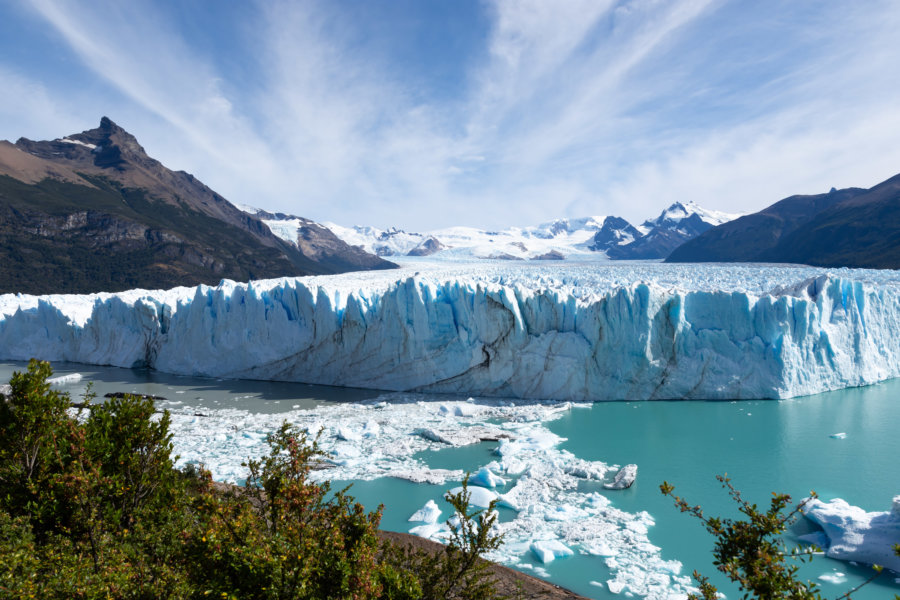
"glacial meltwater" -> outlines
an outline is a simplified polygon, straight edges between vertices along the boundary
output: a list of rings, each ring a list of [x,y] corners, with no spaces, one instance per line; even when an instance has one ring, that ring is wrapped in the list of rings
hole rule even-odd
[[[735,506],[714,477],[727,472],[747,500],[766,506],[773,491],[788,492],[798,501],[814,489],[824,501],[839,497],[870,512],[890,510],[892,498],[900,493],[900,380],[783,401],[669,401],[578,404],[474,399],[462,396],[401,394],[285,383],[191,378],[150,371],[55,363],[55,375],[82,374],[58,385],[77,398],[90,380],[99,399],[107,392],[130,392],[165,397],[157,403],[172,412],[175,447],[183,462],[203,462],[220,479],[241,481],[241,461],[264,451],[264,434],[286,419],[311,432],[322,431],[323,447],[331,453],[336,467],[316,476],[336,478],[336,486],[353,483],[351,493],[370,509],[385,504],[382,528],[405,532],[418,526],[420,532],[439,536],[438,525],[451,515],[442,493],[458,485],[463,472],[487,468],[507,481],[486,494],[501,494],[500,519],[508,529],[506,549],[491,557],[595,599],[619,595],[665,597],[667,590],[682,594],[694,568],[710,576],[730,598],[739,594],[715,573],[711,563],[712,539],[697,520],[679,512],[659,491],[659,484],[668,480],[689,502],[702,505],[706,514],[736,516]],[[837,597],[870,576],[870,568],[817,556],[800,574],[821,584],[826,596]],[[900,591],[900,574],[888,573],[853,595],[862,599],[888,598]],[[620,465],[638,464],[637,482],[627,490],[608,490],[603,488]],[[558,541],[575,552],[546,563],[539,562],[532,541]],[[424,523],[407,521],[431,499],[443,510],[438,524],[422,529]],[[1,363],[0,382],[26,367],[25,363]],[[813,527],[802,518],[787,537],[790,544]]]

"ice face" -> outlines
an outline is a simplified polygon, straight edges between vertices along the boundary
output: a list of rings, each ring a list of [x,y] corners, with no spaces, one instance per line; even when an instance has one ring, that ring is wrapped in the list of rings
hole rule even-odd
[[[827,543],[819,545],[824,548],[827,556],[837,559],[879,565],[900,573],[900,558],[893,553],[893,546],[900,538],[900,496],[895,496],[890,511],[880,512],[867,512],[861,508],[850,505],[842,499],[834,499],[827,503],[817,499],[810,499],[803,508],[804,515],[822,528],[822,532],[827,539]]]
[[[505,545],[488,558],[547,576],[531,562],[563,556],[562,548],[603,561],[611,571],[610,585],[625,593],[655,599],[684,597],[691,588],[690,577],[680,575],[681,563],[662,558],[660,549],[651,542],[652,517],[647,512],[631,513],[617,509],[609,498],[597,491],[578,491],[585,479],[612,480],[619,466],[581,459],[558,447],[564,440],[550,431],[547,424],[573,410],[573,405],[548,402],[479,400],[467,402],[469,416],[458,415],[455,410],[445,410],[447,403],[426,402],[423,395],[391,394],[364,404],[341,404],[273,414],[256,414],[234,409],[203,409],[204,416],[197,416],[198,409],[177,401],[160,401],[158,405],[171,411],[174,451],[182,463],[204,463],[215,479],[243,483],[247,458],[260,458],[266,450],[265,436],[286,420],[304,431],[315,431],[330,468],[313,471],[313,480],[367,480],[383,476],[444,485],[440,490],[455,489],[464,476],[463,469],[434,469],[424,462],[423,451],[471,443],[467,430],[493,431],[504,452],[474,472],[506,481],[492,490],[469,481],[473,505],[487,506],[496,497],[505,518],[497,526],[504,535]],[[442,522],[439,505],[440,491],[411,517],[409,532],[444,543],[450,538],[454,515]],[[423,429],[445,432],[447,441],[440,441],[418,434]],[[366,436],[363,432],[374,429],[377,423],[378,436]],[[340,430],[359,434],[338,436]]]
[[[33,357],[129,367],[146,366],[168,373],[254,379],[266,379],[393,390],[409,390],[557,400],[688,398],[782,398],[871,383],[900,375],[900,273],[776,267],[647,266],[488,266],[411,264],[402,271],[288,279],[151,292],[138,290],[114,294],[38,297],[7,295],[0,297],[0,358],[22,360]],[[451,408],[465,413],[466,402]]]

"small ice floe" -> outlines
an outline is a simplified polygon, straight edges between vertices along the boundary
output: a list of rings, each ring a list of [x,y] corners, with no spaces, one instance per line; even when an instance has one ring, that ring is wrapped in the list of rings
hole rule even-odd
[[[607,581],[607,585],[611,593],[616,594],[621,593],[626,586],[626,583],[617,579],[611,579]]]
[[[362,433],[362,437],[367,438],[372,438],[376,437],[380,434],[381,430],[380,426],[377,422],[373,420],[369,420],[364,425]]]
[[[836,571],[820,575],[818,579],[825,582],[833,584],[841,584],[846,582],[847,578],[845,574],[841,572]]]
[[[450,529],[446,524],[430,523],[411,528],[408,533],[436,541],[449,538],[450,536]]]
[[[544,519],[547,521],[553,521],[568,522],[586,517],[587,513],[582,509],[569,505],[560,505],[562,506],[548,507],[544,515]]]
[[[487,508],[493,500],[500,498],[498,494],[488,489],[477,486],[468,486],[469,498],[469,504],[482,508]],[[454,495],[459,493],[464,489],[461,487],[457,487],[450,490],[447,494],[450,495]]]
[[[542,563],[546,564],[551,562],[558,558],[572,556],[575,552],[557,540],[544,540],[531,543],[531,551]]]
[[[838,432],[840,433],[835,433],[830,435],[829,437],[835,439],[845,439],[848,435],[844,432]]]
[[[815,498],[809,500],[803,505],[802,510],[805,516],[821,527],[824,535],[828,540],[826,556],[839,560],[852,561],[868,564],[877,564],[900,574],[900,558],[893,552],[893,546],[900,537],[900,495],[893,497],[891,511],[867,512],[861,508],[850,505],[842,499],[834,499],[827,503]]]
[[[55,377],[49,378],[46,382],[51,385],[64,385],[76,383],[81,381],[83,377],[81,373],[73,373],[71,374],[63,375]]]
[[[502,486],[506,484],[506,480],[493,473],[488,467],[483,467],[471,476],[469,481],[471,484],[488,488],[494,488],[498,486]]]
[[[625,489],[631,487],[635,481],[638,468],[636,464],[629,464],[622,467],[615,475],[613,482],[603,484],[604,488],[608,489],[617,490]]]
[[[423,507],[414,513],[408,520],[410,522],[422,522],[428,524],[435,524],[442,512],[434,500],[429,500]]]
[[[360,433],[348,427],[338,427],[336,431],[336,436],[338,439],[350,442],[356,442],[361,440],[362,436]]]
[[[463,403],[447,403],[441,405],[440,410],[442,413],[459,417],[472,417],[477,415],[480,411],[479,407],[473,404],[473,399],[469,398],[469,402]]]

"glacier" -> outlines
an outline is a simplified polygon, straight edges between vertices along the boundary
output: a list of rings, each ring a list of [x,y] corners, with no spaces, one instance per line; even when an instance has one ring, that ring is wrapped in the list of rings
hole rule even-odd
[[[407,260],[400,271],[255,281],[243,284],[223,280],[218,286],[71,296],[0,295],[0,359],[40,359],[126,367],[147,367],[174,374],[287,381],[399,391],[446,392],[472,395],[577,401],[612,399],[722,399],[785,398],[877,382],[900,375],[900,276],[897,272],[742,265],[574,264],[559,265],[446,263]]]

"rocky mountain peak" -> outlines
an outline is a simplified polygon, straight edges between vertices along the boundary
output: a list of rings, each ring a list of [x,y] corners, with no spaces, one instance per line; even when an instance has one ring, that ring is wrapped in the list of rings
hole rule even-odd
[[[18,148],[40,158],[57,161],[61,159],[83,164],[91,163],[99,168],[114,168],[122,171],[128,163],[144,166],[151,166],[156,162],[148,156],[135,137],[106,116],[101,119],[99,127],[49,141],[36,141],[21,137],[15,144]]]

